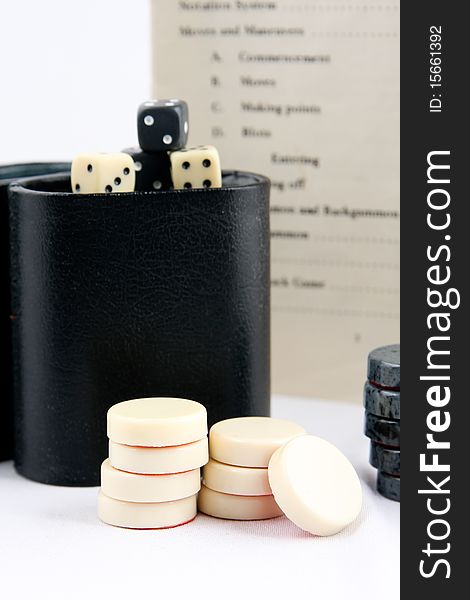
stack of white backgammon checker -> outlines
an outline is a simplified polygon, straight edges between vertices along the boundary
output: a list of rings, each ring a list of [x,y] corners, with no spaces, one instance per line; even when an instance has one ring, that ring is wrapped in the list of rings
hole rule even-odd
[[[98,513],[103,522],[116,526],[138,529],[156,529],[173,527],[190,522],[197,514],[197,495],[200,488],[200,467],[208,462],[207,415],[205,407],[194,401],[177,398],[143,398],[115,404],[108,412],[109,457],[102,465]]]
[[[273,496],[268,478],[268,464],[274,452],[294,438],[305,434],[304,428],[294,422],[265,417],[240,417],[219,422],[212,427],[209,434],[210,460],[203,470],[203,482],[198,501],[200,511],[211,516],[228,519],[245,520],[266,519],[283,515]]]

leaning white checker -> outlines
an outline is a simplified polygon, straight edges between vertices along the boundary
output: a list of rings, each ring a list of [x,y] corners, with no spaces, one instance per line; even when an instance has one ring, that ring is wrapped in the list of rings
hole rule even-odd
[[[253,496],[262,496],[273,495],[269,484],[267,468],[262,468],[242,467],[225,464],[214,460],[210,460],[203,470],[203,482],[205,486],[213,490],[227,494]]]
[[[246,496],[226,494],[212,490],[203,485],[198,496],[198,507],[201,512],[213,517],[234,520],[262,520],[282,516],[282,511],[276,503],[272,495],[260,496]]]
[[[116,499],[129,502],[166,502],[188,497],[197,494],[200,488],[200,468],[180,473],[160,475],[147,475],[130,473],[113,468],[110,464],[108,458],[101,465],[101,489],[106,496]]]
[[[361,510],[362,502],[362,491],[360,481],[354,468],[349,461],[334,445],[319,437],[305,435],[292,440],[275,452],[270,460],[268,472],[270,484],[276,501],[287,517],[302,529],[316,535],[326,536],[336,534],[355,520]]]
[[[161,529],[174,527],[185,524],[193,520],[197,513],[197,495],[173,501],[157,503],[140,503],[126,502],[107,497],[100,489],[98,500],[98,514],[100,519],[107,524],[125,528],[138,529]]]
[[[306,433],[304,428],[294,422],[267,417],[239,417],[217,422],[211,429],[209,433],[210,457],[223,463],[239,466],[254,467],[267,467],[273,452],[293,438]]]
[[[109,442],[109,460],[111,465],[117,469],[133,473],[150,474],[157,474],[178,473],[199,468],[207,463],[209,459],[207,436],[202,439],[194,442],[176,446],[164,447],[138,447],[119,444],[112,441]]]
[[[134,191],[135,183],[135,169],[132,157],[125,153],[92,153],[88,154],[82,154],[75,157],[71,166],[71,182],[73,192],[90,194],[95,193],[128,192]]]
[[[199,440],[207,436],[207,411],[202,404],[188,399],[164,397],[157,397],[153,398],[143,398],[126,401],[116,404],[109,409],[107,415],[107,437],[114,442],[131,446],[162,447],[181,445]]]

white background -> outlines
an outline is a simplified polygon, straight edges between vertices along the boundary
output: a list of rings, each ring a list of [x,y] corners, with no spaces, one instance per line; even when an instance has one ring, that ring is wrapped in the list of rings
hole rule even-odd
[[[0,80],[0,163],[35,160],[71,159],[77,153],[89,151],[119,151],[136,143],[136,107],[151,96],[150,3],[146,0],[0,0],[0,55],[1,65]]]

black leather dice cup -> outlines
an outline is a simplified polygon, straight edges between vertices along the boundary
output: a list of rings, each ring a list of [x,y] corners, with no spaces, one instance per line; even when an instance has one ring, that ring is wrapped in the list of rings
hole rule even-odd
[[[66,176],[51,176],[10,185],[12,297],[15,389],[15,466],[22,475],[44,483],[75,486],[98,485],[100,464],[107,455],[106,412],[112,404],[132,398],[155,396],[186,397],[206,405],[210,424],[229,417],[270,414],[269,180],[259,175],[235,171],[223,173],[223,188],[84,195],[68,194],[70,183]]]
[[[0,338],[3,349],[1,353],[2,358],[0,372],[0,376],[2,383],[2,393],[0,397],[0,402],[2,418],[0,420],[0,461],[13,459],[13,402],[10,321],[10,295],[9,272],[9,229],[7,187],[15,179],[48,173],[56,173],[60,171],[67,171],[71,166],[66,163],[25,163],[27,164],[0,165],[0,266],[1,278],[3,283],[0,296]]]

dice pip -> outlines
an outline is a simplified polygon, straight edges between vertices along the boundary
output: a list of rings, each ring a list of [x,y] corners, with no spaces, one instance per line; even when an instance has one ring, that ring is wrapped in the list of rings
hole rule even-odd
[[[141,191],[167,190],[172,187],[172,183],[170,165],[170,160],[167,152],[149,153],[143,151],[139,148],[127,148],[122,151],[131,156],[134,162],[135,174],[135,189]]]
[[[204,188],[219,188],[222,184],[221,171],[219,154],[217,150],[214,146],[206,145],[172,152],[170,156],[172,173],[173,185],[175,189]]]
[[[92,154],[83,154],[79,155],[73,160],[71,170],[71,177],[72,191],[76,193],[95,193],[128,192],[134,191],[135,181],[135,175],[134,162],[131,156],[124,153],[104,154],[94,153]]]
[[[151,153],[172,150],[176,150],[184,147],[187,141],[189,125],[188,124],[188,108],[186,102],[176,99],[169,100],[159,100],[149,101],[141,104],[138,110],[138,116],[137,120],[138,128],[138,138],[140,147],[145,151]]]

